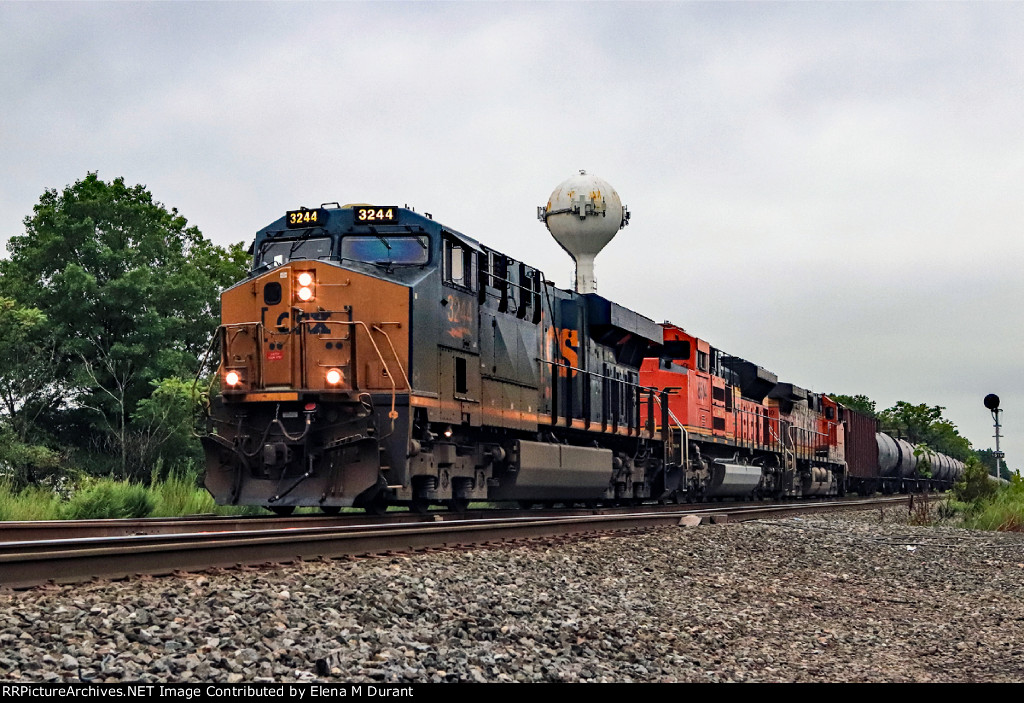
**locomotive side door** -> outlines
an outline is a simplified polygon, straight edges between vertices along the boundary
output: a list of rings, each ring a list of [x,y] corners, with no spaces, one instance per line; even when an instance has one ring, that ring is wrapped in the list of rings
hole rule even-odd
[[[255,292],[261,297],[261,319],[263,323],[264,337],[262,344],[264,383],[266,387],[297,387],[297,357],[294,353],[298,329],[293,318],[293,302],[292,271],[290,266],[284,266],[273,273],[273,279],[269,276],[259,281],[260,290]]]

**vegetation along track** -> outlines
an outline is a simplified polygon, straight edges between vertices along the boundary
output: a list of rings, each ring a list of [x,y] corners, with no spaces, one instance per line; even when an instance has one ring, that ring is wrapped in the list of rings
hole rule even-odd
[[[526,511],[487,517],[441,513],[413,518],[409,513],[374,519],[331,519],[334,524],[322,525],[324,518],[258,520],[190,519],[156,521],[165,532],[152,534],[117,534],[110,524],[106,536],[82,536],[0,542],[0,587],[25,588],[52,582],[75,582],[97,577],[118,578],[139,574],[170,574],[174,572],[291,561],[297,559],[330,558],[573,535],[644,529],[679,524],[684,516],[697,516],[703,522],[740,521],[834,510],[864,509],[891,503],[907,502],[906,497],[882,498],[777,504],[720,504],[713,506],[661,506],[651,510],[615,509],[564,512]],[[110,523],[127,522],[137,526],[148,521],[86,521]],[[166,532],[167,525],[178,525],[178,531]]]

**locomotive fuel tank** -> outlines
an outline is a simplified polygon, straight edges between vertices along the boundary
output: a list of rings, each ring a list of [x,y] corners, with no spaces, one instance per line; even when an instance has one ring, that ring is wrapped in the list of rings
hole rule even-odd
[[[520,500],[555,499],[569,495],[581,500],[597,500],[606,497],[610,477],[613,472],[615,459],[612,450],[519,440],[514,443],[510,458],[510,473],[515,474],[492,492],[492,497],[501,500]]]
[[[706,497],[729,497],[744,498],[753,496],[762,481],[762,472],[761,467],[727,462],[713,462],[711,466],[710,479],[705,492]]]

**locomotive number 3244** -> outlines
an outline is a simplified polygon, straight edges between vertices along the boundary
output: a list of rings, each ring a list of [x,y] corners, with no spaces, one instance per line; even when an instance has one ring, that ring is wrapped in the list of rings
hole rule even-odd
[[[356,208],[356,221],[361,222],[390,223],[395,223],[398,219],[396,207],[385,207],[378,206],[374,207],[362,207]]]

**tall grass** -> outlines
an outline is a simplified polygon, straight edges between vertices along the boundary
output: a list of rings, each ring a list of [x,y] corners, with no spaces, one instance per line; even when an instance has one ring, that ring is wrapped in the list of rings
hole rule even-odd
[[[198,485],[198,472],[194,470],[171,471],[163,481],[154,480],[149,487],[155,499],[155,504],[150,514],[154,517],[169,517],[185,515],[207,514],[216,513],[218,509],[211,495]]]
[[[18,521],[58,519],[61,500],[57,494],[47,487],[30,487],[16,492],[9,480],[1,480],[0,485],[0,521]]]
[[[974,529],[1006,531],[1024,531],[1024,481],[1015,475],[1009,485],[1001,487],[993,497],[977,501],[969,505],[965,513],[964,525]]]
[[[61,505],[59,509],[60,517],[64,519],[138,518],[148,516],[153,509],[155,501],[150,491],[141,485],[118,481],[100,480],[73,495],[69,501]]]
[[[64,499],[50,487],[31,487],[16,491],[9,480],[0,480],[0,521],[164,517],[204,514],[264,514],[263,508],[252,506],[217,506],[208,492],[199,484],[199,471],[193,467],[180,471],[172,471],[164,480],[154,480],[149,486],[111,479],[88,479],[69,491]]]

